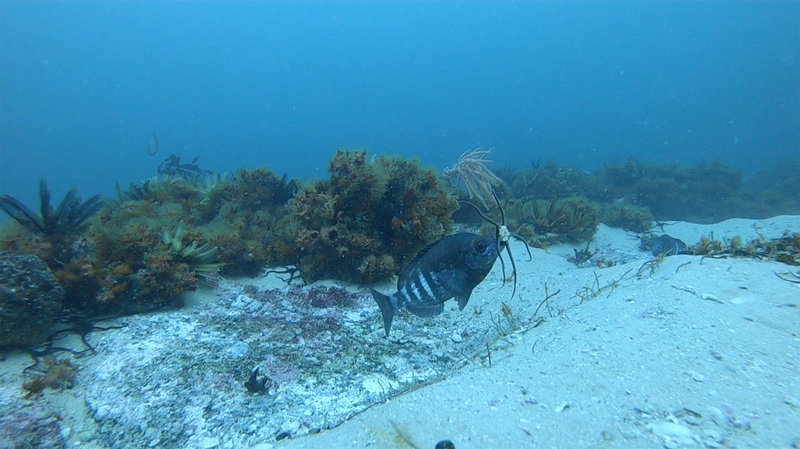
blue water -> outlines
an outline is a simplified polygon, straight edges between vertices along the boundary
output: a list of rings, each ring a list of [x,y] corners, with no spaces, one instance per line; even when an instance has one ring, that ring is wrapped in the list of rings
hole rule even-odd
[[[551,159],[592,170],[604,161],[632,156],[650,161],[683,161],[690,164],[718,159],[751,173],[800,155],[800,2],[530,2],[526,3],[378,2],[316,3],[104,2],[56,3],[0,1],[0,190],[35,206],[39,178],[46,177],[57,199],[74,183],[85,197],[99,192],[113,196],[114,186],[155,176],[158,164],[172,152],[187,162],[198,155],[201,168],[222,171],[262,165],[297,178],[324,177],[327,162],[337,147],[361,147],[376,152],[419,157],[424,165],[449,166],[465,149],[494,145],[496,166]],[[154,157],[146,153],[153,132],[158,136],[161,151]]]

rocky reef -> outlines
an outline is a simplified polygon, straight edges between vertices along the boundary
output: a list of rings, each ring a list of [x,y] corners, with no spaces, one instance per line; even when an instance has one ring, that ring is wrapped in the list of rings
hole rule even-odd
[[[800,213],[800,198],[796,193],[800,188],[800,160],[782,164],[774,170],[756,175],[747,181],[740,170],[719,161],[690,166],[677,163],[649,163],[631,157],[624,161],[607,162],[599,169],[589,172],[568,165],[560,166],[552,162],[542,163],[536,160],[523,169],[505,168],[496,172],[506,183],[506,196],[516,199],[534,198],[538,200],[547,200],[585,197],[600,208],[601,222],[638,232],[645,232],[649,227],[648,221],[680,220],[701,223],[713,223],[729,218],[764,218],[777,215]]]
[[[84,316],[136,313],[180,304],[183,293],[203,284],[214,286],[220,275],[257,276],[269,265],[291,265],[305,280],[334,279],[366,283],[388,279],[419,249],[450,231],[452,213],[458,202],[433,169],[422,169],[417,161],[397,157],[371,156],[360,150],[339,150],[329,164],[330,179],[315,181],[306,186],[261,167],[219,175],[198,168],[183,176],[183,172],[163,174],[123,189],[118,186],[116,200],[103,200],[96,196],[82,203],[73,188],[55,210],[49,205],[50,193],[42,180],[40,214],[35,213],[15,199],[3,195],[3,208],[14,220],[0,228],[0,249],[13,253],[37,256],[52,271],[56,284],[64,290],[63,307]]]

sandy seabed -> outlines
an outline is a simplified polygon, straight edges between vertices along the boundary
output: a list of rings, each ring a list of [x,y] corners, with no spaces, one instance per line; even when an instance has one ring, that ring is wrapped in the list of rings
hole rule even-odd
[[[800,447],[800,284],[784,281],[775,274],[800,275],[798,268],[771,261],[742,258],[713,259],[687,255],[669,256],[653,269],[644,264],[652,257],[639,250],[636,235],[602,225],[590,248],[627,261],[608,268],[578,268],[566,258],[585,246],[558,245],[547,250],[534,250],[531,262],[521,244],[512,244],[519,273],[517,294],[510,299],[511,286],[502,286],[500,263],[475,292],[463,313],[449,302],[443,315],[457,318],[451,345],[460,345],[459,331],[481,310],[499,312],[504,302],[513,313],[514,325],[505,320],[501,338],[488,341],[485,353],[471,355],[465,366],[443,380],[411,389],[365,410],[337,427],[306,436],[259,443],[252,448],[434,448],[439,441],[451,440],[456,448],[676,448],[680,447],[765,448]],[[778,238],[786,231],[800,232],[799,216],[783,216],[765,220],[730,220],[709,226],[678,222],[664,227],[664,232],[692,244],[705,237]],[[81,402],[80,378],[76,389],[46,395],[50,405],[60,411],[70,447],[105,447],[80,441],[81,420],[92,420]],[[0,363],[3,392],[7,395],[29,358],[20,354]],[[395,319],[425,327],[426,321],[401,312]],[[219,439],[204,439],[205,449],[222,446]],[[553,296],[544,305],[545,290]],[[276,281],[265,279],[260,286]]]
[[[593,284],[595,272],[601,274],[601,287],[623,276],[627,270],[640,268],[640,261],[604,269],[579,269],[564,260],[573,248],[565,246],[535,252],[532,262],[520,262],[520,301],[540,302],[546,283],[551,291],[559,287],[564,294],[551,298],[551,307],[560,311],[537,328],[510,335],[493,350],[492,364],[471,364],[445,381],[401,396],[369,410],[333,430],[280,445],[286,448],[348,447],[405,447],[433,448],[441,440],[450,439],[457,448],[609,448],[714,447],[773,448],[800,447],[800,285],[779,279],[776,273],[798,273],[798,268],[774,262],[735,258],[714,259],[691,256],[670,256],[652,273],[624,278],[612,289],[582,304],[562,300],[574,292]],[[666,226],[664,231],[691,244],[703,236],[757,238],[759,233],[771,238],[800,229],[800,217],[784,216],[760,221],[734,219],[713,225],[677,223]],[[591,247],[635,250],[636,242],[628,233],[603,227]],[[484,292],[479,301],[501,301],[496,292]]]

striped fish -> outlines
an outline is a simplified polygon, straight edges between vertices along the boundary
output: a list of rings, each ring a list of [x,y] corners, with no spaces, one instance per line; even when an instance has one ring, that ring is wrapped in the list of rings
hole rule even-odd
[[[688,252],[687,245],[682,241],[667,234],[663,234],[650,242],[651,254],[655,256],[663,255],[666,256],[681,254],[685,254]]]
[[[417,255],[400,273],[397,284],[397,292],[389,296],[370,288],[372,294],[382,313],[386,335],[388,337],[395,312],[401,307],[420,317],[432,317],[442,313],[445,301],[455,297],[461,311],[466,305],[473,290],[487,275],[499,256],[496,236],[485,236],[469,233],[460,233],[439,239],[421,250]]]

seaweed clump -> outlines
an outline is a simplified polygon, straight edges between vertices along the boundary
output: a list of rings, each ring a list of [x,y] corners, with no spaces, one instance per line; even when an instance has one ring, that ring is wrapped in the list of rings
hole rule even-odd
[[[103,197],[97,194],[84,202],[78,194],[76,186],[71,188],[54,210],[50,202],[51,194],[45,179],[41,179],[39,187],[40,213],[36,213],[14,197],[7,195],[0,196],[0,208],[14,220],[18,227],[5,227],[12,231],[1,240],[0,249],[17,254],[30,254],[38,257],[51,267],[57,267],[61,261],[69,259],[73,251],[72,244],[77,240],[91,218],[95,216],[104,206]]]
[[[33,366],[26,368],[26,374],[30,370],[36,372],[28,377],[23,383],[23,389],[28,392],[27,397],[37,397],[41,395],[45,388],[49,388],[59,390],[72,388],[77,372],[77,367],[71,363],[69,358],[59,360],[51,355],[46,355]]]
[[[614,204],[605,204],[600,207],[600,221],[612,227],[620,228],[637,233],[644,233],[649,231],[653,227],[654,216],[647,207],[634,206],[616,203]]]
[[[260,167],[221,176],[174,162],[176,170],[117,191],[117,198],[104,208],[98,196],[82,203],[72,189],[56,209],[49,206],[50,193],[42,182],[40,216],[9,197],[3,197],[4,207],[20,224],[4,227],[0,248],[18,254],[36,254],[46,263],[65,292],[63,307],[86,317],[102,315],[136,313],[180,304],[183,294],[201,284],[216,285],[220,275],[259,275],[267,264],[294,265],[307,280],[330,278],[368,283],[393,276],[404,261],[428,243],[448,233],[451,215],[458,204],[433,170],[422,169],[416,161],[390,157],[374,157],[368,161],[364,151],[341,151],[330,162],[330,179],[318,181],[301,190],[297,182]]]
[[[254,276],[262,272],[268,260],[268,246],[279,232],[278,228],[282,218],[288,214],[288,202],[299,190],[298,182],[284,175],[280,178],[264,166],[253,169],[242,168],[232,175],[216,177],[204,187],[204,197],[199,207],[198,228],[208,242],[218,248],[217,259],[225,265],[222,274]]]
[[[585,198],[581,197],[574,197],[565,199],[539,200],[528,198],[517,200],[509,200],[505,206],[506,214],[513,225],[522,236],[535,242],[551,242],[555,241],[575,243],[584,242],[590,240],[596,232],[600,217],[597,207]]]
[[[759,260],[766,259],[775,261],[794,266],[800,266],[800,233],[786,231],[780,238],[768,239],[762,236],[753,240],[746,242],[739,236],[718,240],[713,237],[702,237],[698,243],[687,248],[691,253],[713,258],[736,257],[747,257]]]
[[[201,212],[203,221],[210,221],[217,217],[224,207],[230,207],[231,203],[238,209],[244,211],[255,211],[265,210],[275,213],[275,209],[286,205],[289,200],[297,193],[299,186],[296,180],[289,180],[286,174],[279,178],[271,171],[263,166],[250,170],[243,168],[231,177],[223,176],[215,179],[205,193],[205,197],[201,205]]]
[[[592,177],[580,169],[568,165],[558,166],[553,160],[542,164],[540,160],[530,162],[529,166],[521,170],[515,170],[511,168],[506,168],[498,172],[499,176],[504,180],[509,187],[512,194],[515,198],[535,197],[541,199],[568,198],[578,196],[588,196]]]
[[[412,256],[427,244],[445,235],[450,230],[452,213],[457,207],[457,200],[447,189],[433,170],[421,168],[416,160],[408,160],[396,157],[377,156],[367,159],[367,151],[339,149],[329,164],[330,179],[326,181],[317,181],[300,191],[290,203],[289,212],[279,227],[282,232],[269,244],[269,263],[279,265],[298,265],[307,280],[331,278],[361,283],[369,283],[389,278]]]
[[[687,168],[677,164],[670,166],[652,166],[635,184],[636,204],[646,206],[661,220],[684,220],[696,222],[716,222],[735,215],[736,203],[733,199],[743,184],[743,176],[741,172],[721,162],[716,162]]]
[[[215,286],[221,274],[257,276],[266,264],[266,247],[280,218],[286,213],[287,203],[296,189],[296,181],[277,176],[266,168],[261,167],[251,170],[241,169],[234,175],[207,174],[203,179],[186,179],[174,176],[153,178],[127,192],[121,192],[115,205],[102,215],[92,237],[93,247],[92,256],[87,261],[91,271],[99,273],[99,285],[85,287],[90,292],[94,291],[94,306],[107,304],[116,310],[133,312],[177,304],[185,291],[194,289],[200,284]]]
[[[264,167],[250,171],[242,169],[234,176],[218,176],[202,171],[203,176],[182,177],[182,173],[168,174],[148,179],[125,190],[117,186],[117,199],[104,208],[99,196],[82,203],[73,188],[55,210],[49,204],[50,195],[43,181],[40,188],[41,212],[39,217],[11,197],[2,197],[4,209],[20,223],[16,226],[4,225],[0,248],[14,253],[37,255],[48,265],[65,291],[64,307],[86,316],[110,313],[134,313],[181,304],[181,295],[201,284],[215,285],[221,272],[227,269],[232,274],[258,274],[266,262],[265,248],[274,227],[286,209],[288,200],[296,189],[296,182],[278,177]]]
[[[596,186],[592,192],[605,192],[607,201],[623,200],[625,204],[649,209],[657,220],[678,220],[702,223],[712,223],[735,217],[746,218],[762,218],[782,214],[797,214],[800,210],[800,197],[796,195],[800,170],[800,164],[796,161],[785,164],[768,175],[759,174],[751,181],[745,182],[743,172],[720,161],[688,166],[676,163],[650,164],[629,157],[628,162],[607,164],[594,174]],[[769,183],[768,178],[775,178]]]
[[[533,197],[542,200],[582,196],[602,206],[601,222],[642,233],[647,230],[648,221],[680,220],[701,223],[711,223],[734,217],[749,218],[762,218],[783,214],[797,214],[800,210],[800,197],[796,193],[800,187],[800,160],[790,161],[769,172],[761,173],[746,182],[741,171],[720,161],[688,166],[676,163],[649,163],[630,157],[625,161],[613,161],[592,172],[583,171],[569,165],[559,166],[552,162],[542,164],[537,160],[521,171],[507,168],[497,172],[509,187],[512,197],[518,199]]]

